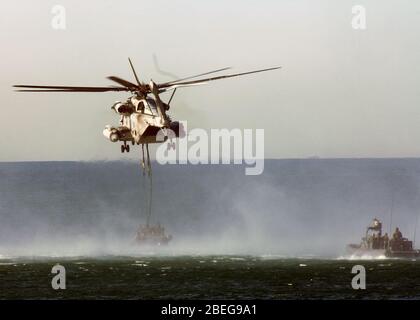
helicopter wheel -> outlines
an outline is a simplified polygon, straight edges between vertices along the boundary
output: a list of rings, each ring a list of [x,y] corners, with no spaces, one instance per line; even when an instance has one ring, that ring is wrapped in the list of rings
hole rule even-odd
[[[125,149],[127,153],[130,152],[130,147],[131,146],[127,145],[126,144]]]
[[[124,153],[125,151],[125,146],[123,145],[121,145],[121,153]]]

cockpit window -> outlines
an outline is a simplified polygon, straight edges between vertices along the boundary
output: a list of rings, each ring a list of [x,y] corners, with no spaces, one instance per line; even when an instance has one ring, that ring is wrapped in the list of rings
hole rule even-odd
[[[137,110],[135,111],[140,112],[141,112],[143,111],[145,106],[144,105],[143,101],[139,101],[139,103],[137,105]]]
[[[145,104],[144,113],[154,115],[158,114],[157,113],[157,109],[155,101],[152,99],[148,98],[148,99],[141,101]]]

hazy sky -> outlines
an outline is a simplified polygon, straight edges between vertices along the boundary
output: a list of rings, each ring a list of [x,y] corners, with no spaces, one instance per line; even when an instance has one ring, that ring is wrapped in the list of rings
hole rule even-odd
[[[20,1],[2,1],[0,13],[1,69],[0,82],[2,133],[0,137],[0,161],[31,160],[82,160],[127,158],[119,152],[119,146],[108,141],[101,135],[105,124],[117,124],[119,118],[109,109],[115,101],[126,99],[127,93],[56,93],[38,94],[13,92],[11,85],[19,83],[82,85],[113,85],[104,77],[112,75],[133,79],[127,61],[128,55],[132,58],[141,78],[147,82],[151,77],[157,82],[171,79],[159,73],[154,64],[153,53],[157,56],[160,68],[181,77],[231,65],[237,72],[280,65],[281,70],[179,90],[174,99],[171,112],[172,118],[189,121],[190,126],[208,128],[264,128],[266,157],[274,158],[307,157],[420,157],[420,2],[411,0],[387,1],[273,1],[220,0],[204,1]],[[56,30],[51,27],[52,7],[58,3],[66,8],[66,30]],[[351,25],[353,5],[365,5],[367,26],[366,30],[354,30]]]

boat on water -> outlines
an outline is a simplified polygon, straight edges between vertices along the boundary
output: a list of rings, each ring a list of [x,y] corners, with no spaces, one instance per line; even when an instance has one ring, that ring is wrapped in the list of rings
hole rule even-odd
[[[366,233],[360,244],[349,244],[347,247],[347,254],[357,257],[366,257],[364,256],[375,257],[400,258],[420,258],[420,250],[413,248],[413,242],[403,236],[398,227],[395,230],[391,238],[386,234],[388,233],[382,234],[382,222],[375,218],[370,226],[367,227]]]
[[[167,245],[172,238],[172,236],[165,233],[165,228],[159,224],[151,225],[147,223],[146,225],[140,225],[137,231],[135,240],[136,244],[140,245],[151,246],[162,246]]]

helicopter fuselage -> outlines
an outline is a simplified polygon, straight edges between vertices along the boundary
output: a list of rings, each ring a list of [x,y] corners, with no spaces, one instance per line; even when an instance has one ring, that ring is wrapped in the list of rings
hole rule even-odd
[[[160,143],[166,141],[170,135],[168,135],[168,128],[174,132],[174,137],[179,137],[180,132],[179,123],[170,119],[166,112],[170,107],[161,101],[148,97],[131,96],[126,102],[117,102],[111,107],[120,117],[119,126],[116,127],[107,125],[103,132],[104,136],[112,142],[122,141],[125,147],[128,141],[133,144],[143,144]],[[124,151],[130,151],[126,146]]]

